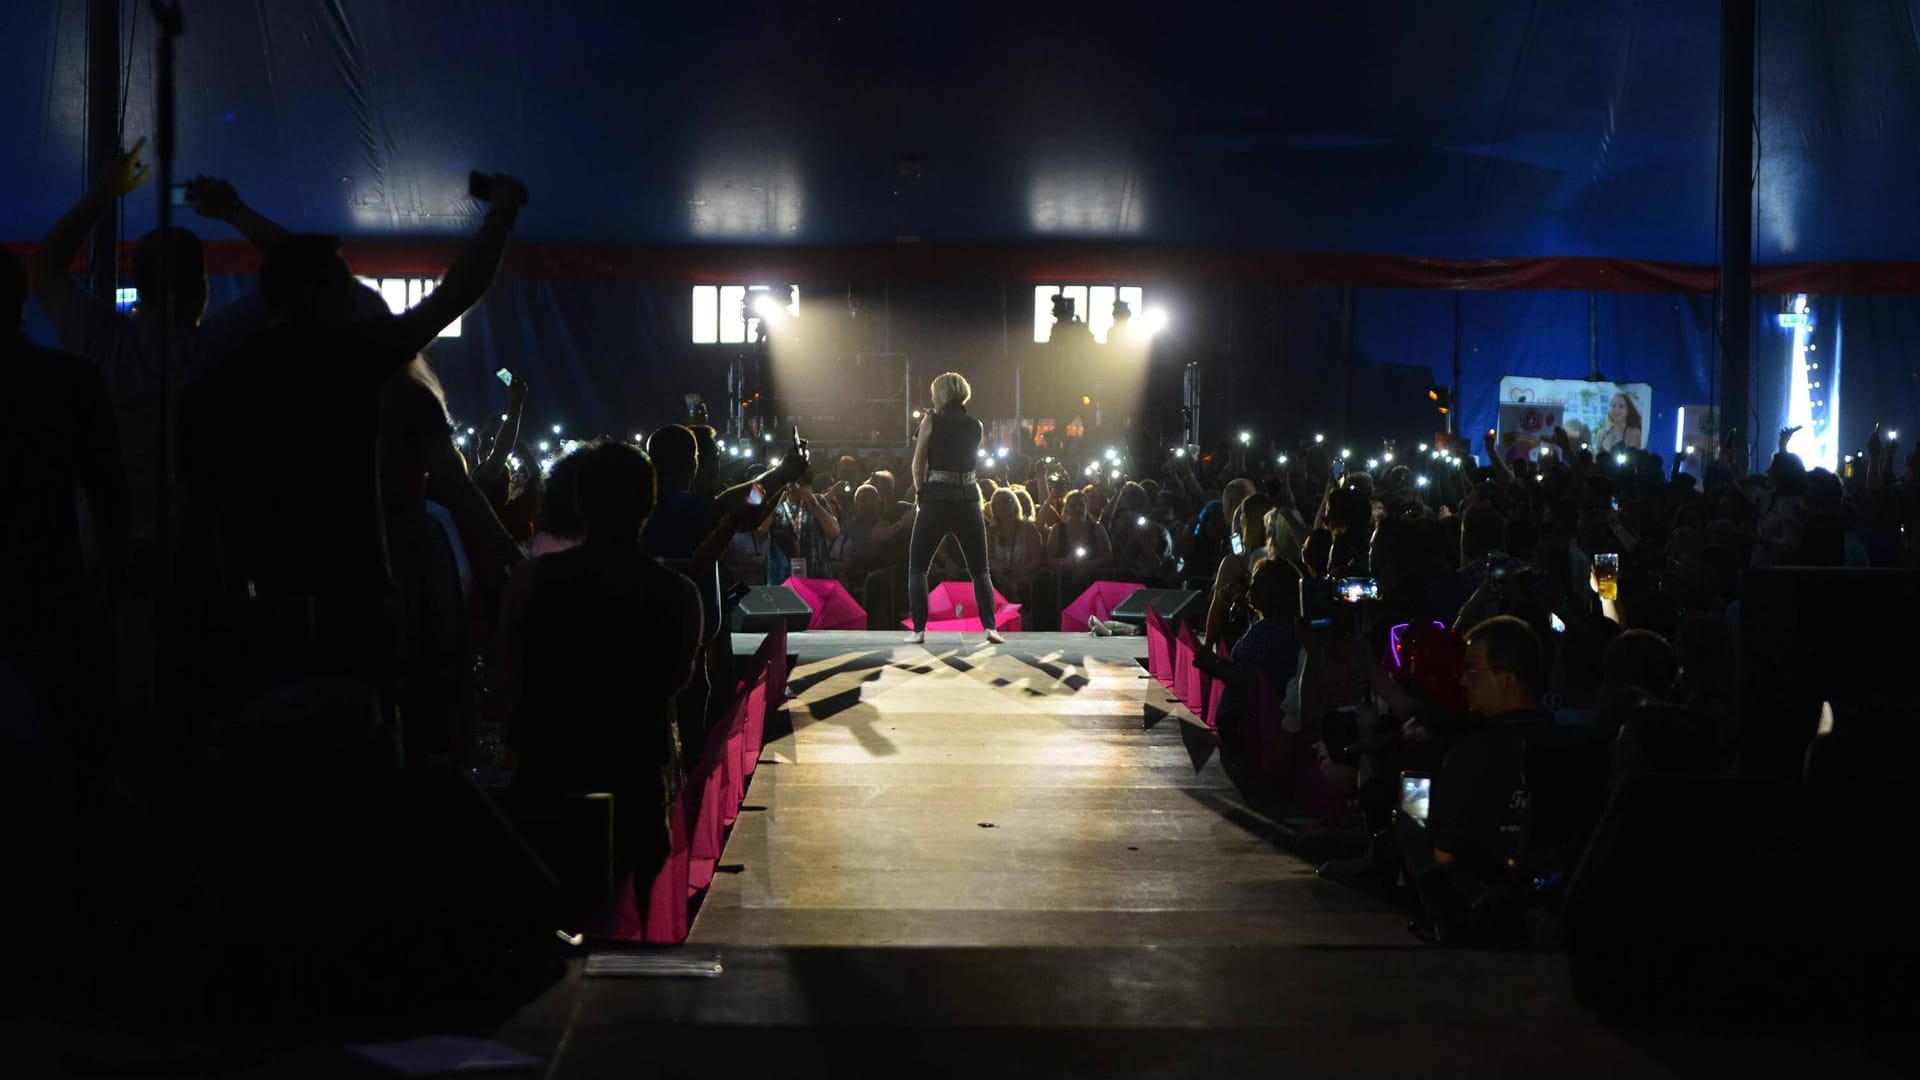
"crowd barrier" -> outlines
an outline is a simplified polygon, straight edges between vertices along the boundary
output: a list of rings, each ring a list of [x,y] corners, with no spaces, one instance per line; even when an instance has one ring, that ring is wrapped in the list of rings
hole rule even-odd
[[[615,940],[654,945],[680,944],[687,938],[693,917],[715,874],[728,831],[738,818],[748,783],[758,764],[767,723],[784,701],[787,672],[787,629],[777,622],[741,672],[733,710],[724,723],[709,731],[699,758],[669,809],[669,854],[651,883],[635,881],[631,873],[618,885],[594,931]]]

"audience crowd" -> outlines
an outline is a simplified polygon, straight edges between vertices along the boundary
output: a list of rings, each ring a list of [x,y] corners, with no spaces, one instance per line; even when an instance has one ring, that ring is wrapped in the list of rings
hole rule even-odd
[[[634,438],[587,438],[542,455],[521,434],[539,387],[514,378],[502,419],[478,431],[455,427],[427,348],[490,285],[527,193],[512,177],[493,177],[483,222],[432,293],[397,316],[354,278],[336,238],[285,231],[213,178],[195,181],[198,214],[233,226],[263,249],[257,296],[210,315],[202,246],[189,229],[140,240],[133,265],[142,298],[171,294],[170,315],[147,303],[126,315],[82,292],[67,273],[91,226],[147,178],[136,151],[103,168],[100,182],[25,261],[0,250],[0,310],[15,320],[0,359],[24,407],[7,429],[18,471],[0,537],[17,571],[0,588],[0,677],[14,735],[72,760],[199,745],[233,767],[382,765],[471,770],[524,807],[587,790],[616,792],[623,808],[619,860],[642,873],[666,852],[665,807],[733,688],[729,616],[741,586],[836,578],[885,626],[900,624],[915,511],[908,451],[815,452],[802,442],[731,446],[698,415]],[[1201,664],[1228,685],[1218,727],[1230,766],[1244,759],[1257,679],[1284,705],[1278,738],[1315,761],[1312,783],[1348,805],[1369,837],[1366,857],[1326,870],[1409,880],[1424,928],[1458,939],[1506,935],[1531,896],[1553,889],[1579,839],[1536,827],[1545,805],[1576,821],[1613,780],[1645,771],[1730,772],[1741,571],[1772,566],[1920,567],[1920,464],[1878,430],[1841,475],[1803,466],[1784,431],[1765,470],[1748,473],[1732,436],[1696,476],[1643,451],[1593,449],[1561,434],[1531,457],[1508,461],[1498,441],[1387,442],[1354,451],[1318,435],[1256,447],[1248,436],[1208,448],[1067,442],[980,450],[978,476],[992,582],[1040,630],[1095,580],[1200,590]],[[21,330],[30,296],[45,306],[64,353],[32,344]],[[117,723],[159,703],[195,730]],[[950,544],[935,557],[935,576],[964,582],[970,571]],[[1403,814],[1406,781],[1430,782],[1430,810]],[[1067,630],[1106,635],[1138,630],[1098,617]]]

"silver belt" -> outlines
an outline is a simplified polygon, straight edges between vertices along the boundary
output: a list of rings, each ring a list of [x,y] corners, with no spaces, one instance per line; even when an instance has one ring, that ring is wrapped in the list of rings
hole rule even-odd
[[[977,485],[975,471],[956,472],[934,469],[929,469],[927,476],[928,483],[948,483],[964,485]]]

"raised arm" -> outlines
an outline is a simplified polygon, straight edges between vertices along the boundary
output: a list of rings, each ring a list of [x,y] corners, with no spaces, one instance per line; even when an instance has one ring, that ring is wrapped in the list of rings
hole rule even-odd
[[[229,180],[215,177],[196,177],[188,182],[195,210],[202,217],[223,222],[235,228],[263,253],[286,235],[287,230],[245,203]]]
[[[436,289],[399,317],[412,352],[424,349],[447,326],[476,304],[493,282],[519,209],[527,203],[527,188],[511,176],[495,175],[491,180],[487,213],[480,230],[450,265]]]
[[[35,249],[32,262],[35,293],[56,326],[65,325],[88,296],[69,276],[69,271],[88,235],[119,199],[138,189],[149,177],[150,169],[141,156],[147,140],[142,139],[131,151],[113,156],[99,166],[95,181],[86,194],[54,224]],[[78,343],[62,342],[71,348]]]

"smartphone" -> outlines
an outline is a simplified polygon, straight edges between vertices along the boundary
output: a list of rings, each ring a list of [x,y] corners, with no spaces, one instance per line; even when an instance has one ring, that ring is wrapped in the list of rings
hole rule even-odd
[[[170,189],[170,202],[173,207],[188,207],[194,205],[195,201],[191,184],[186,183],[172,185]]]
[[[759,506],[763,505],[765,497],[764,490],[757,484],[750,488],[746,498],[747,504],[751,506]]]
[[[496,370],[494,374],[501,381],[503,385],[512,386],[514,381],[513,374],[509,369],[503,367]]]
[[[1566,625],[1562,619],[1555,613],[1549,612],[1550,629],[1555,634],[1564,633],[1566,629]]]
[[[1244,542],[1240,534],[1236,532],[1230,536],[1230,548],[1233,555],[1242,557],[1245,553],[1244,546]]]
[[[490,200],[491,176],[477,171],[470,171],[468,182],[468,192],[471,197],[482,202]]]
[[[1399,805],[1400,812],[1425,825],[1428,818],[1431,793],[1431,778],[1428,774],[1413,772],[1402,772]]]
[[[1369,577],[1342,577],[1335,583],[1335,598],[1348,604],[1366,600],[1377,600],[1379,596],[1379,585],[1377,579]]]

